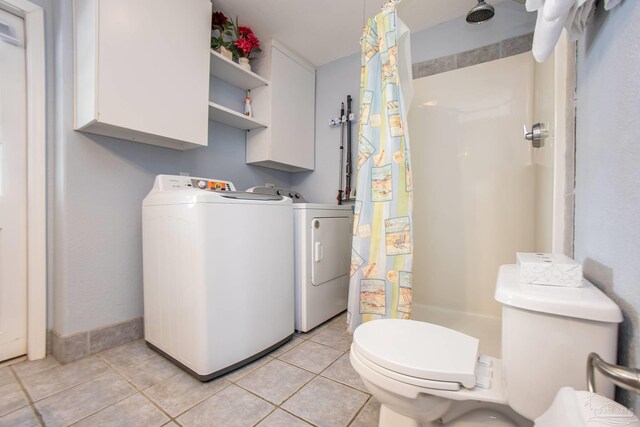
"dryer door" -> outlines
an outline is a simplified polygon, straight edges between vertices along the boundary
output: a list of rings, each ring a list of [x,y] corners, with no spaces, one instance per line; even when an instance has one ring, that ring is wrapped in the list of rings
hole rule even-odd
[[[345,275],[349,273],[350,252],[352,235],[351,230],[351,221],[349,217],[316,217],[311,220],[312,234],[311,242],[312,246],[311,251],[313,255],[312,264],[312,285],[317,286],[337,278]]]

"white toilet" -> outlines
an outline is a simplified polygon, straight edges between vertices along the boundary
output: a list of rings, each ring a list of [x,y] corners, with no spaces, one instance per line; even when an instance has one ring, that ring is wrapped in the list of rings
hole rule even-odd
[[[535,427],[609,427],[613,426],[640,427],[640,421],[634,413],[625,407],[599,394],[583,391],[577,391],[570,387],[564,387],[559,390],[548,410],[535,420]]]
[[[445,327],[412,320],[384,319],[365,323],[355,330],[350,355],[351,363],[375,398],[381,402],[379,427],[425,427],[434,425],[471,426],[528,426],[551,405],[557,392],[564,386],[584,389],[586,385],[586,361],[590,352],[597,352],[605,360],[616,360],[618,325],[622,320],[622,313],[617,305],[593,285],[585,281],[582,287],[572,288],[519,284],[517,265],[505,265],[499,269],[495,297],[502,305],[502,359],[479,355],[477,339]],[[613,394],[613,385],[601,379],[600,393],[610,398]]]

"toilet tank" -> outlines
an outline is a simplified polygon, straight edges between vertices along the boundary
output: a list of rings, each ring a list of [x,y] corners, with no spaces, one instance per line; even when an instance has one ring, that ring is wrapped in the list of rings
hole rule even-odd
[[[594,285],[585,280],[582,286],[577,288],[524,284],[519,283],[518,265],[502,265],[499,270],[495,295],[495,299],[502,304],[502,365],[504,388],[509,406],[524,417],[534,419],[543,413],[551,404],[558,390],[565,385],[580,390],[586,390],[586,363],[589,352],[595,352],[608,362],[616,363],[618,326],[622,319],[621,309]],[[614,387],[610,382],[602,377],[595,379],[598,393],[613,398]]]

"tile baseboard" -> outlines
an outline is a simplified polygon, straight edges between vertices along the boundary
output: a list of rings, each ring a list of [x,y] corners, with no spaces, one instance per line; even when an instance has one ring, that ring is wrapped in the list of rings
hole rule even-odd
[[[140,338],[144,336],[143,325],[143,318],[140,317],[112,325],[65,336],[61,336],[56,330],[48,330],[47,348],[49,353],[53,355],[58,362],[65,364],[108,349]]]

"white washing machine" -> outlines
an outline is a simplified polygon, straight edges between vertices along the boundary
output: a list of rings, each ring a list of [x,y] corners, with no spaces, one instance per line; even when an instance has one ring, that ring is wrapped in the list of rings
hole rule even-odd
[[[247,190],[256,193],[274,195],[285,195],[293,200],[294,236],[295,304],[295,330],[306,332],[347,309],[352,235],[352,207],[348,205],[321,204],[307,203],[302,195],[292,190],[274,187],[254,187]]]
[[[286,197],[237,192],[231,182],[211,179],[180,176],[159,175],[149,195],[144,199],[142,211],[143,224],[144,299],[145,339],[148,345],[202,381],[215,378],[258,358],[288,341],[294,333],[293,250],[291,242],[293,238],[292,201]]]

